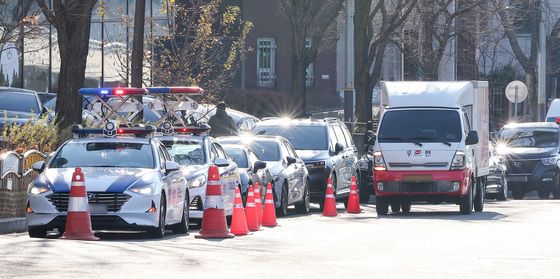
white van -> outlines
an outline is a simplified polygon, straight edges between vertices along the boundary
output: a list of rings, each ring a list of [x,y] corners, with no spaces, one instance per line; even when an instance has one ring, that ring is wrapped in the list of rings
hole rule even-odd
[[[382,112],[374,146],[374,189],[377,195],[376,208],[379,215],[387,215],[389,204],[393,212],[397,211],[410,212],[411,202],[425,202],[433,204],[445,202],[459,204],[461,214],[470,214],[474,205],[475,211],[482,211],[484,204],[484,189],[489,169],[488,143],[489,139],[489,112],[488,83],[484,81],[466,81],[462,82],[384,82],[381,98]]]

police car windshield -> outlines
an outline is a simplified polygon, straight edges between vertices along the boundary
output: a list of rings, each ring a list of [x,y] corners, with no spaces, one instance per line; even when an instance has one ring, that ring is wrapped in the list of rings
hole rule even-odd
[[[258,157],[259,158],[264,161],[279,161],[280,159],[280,154],[279,147],[277,143],[272,141],[254,141],[250,143],[250,147],[254,150]]]
[[[162,142],[166,147],[173,160],[179,164],[184,166],[195,165],[202,165],[206,163],[204,151],[201,141],[177,140],[163,140]]]
[[[240,168],[248,168],[248,159],[245,152],[240,148],[224,147],[224,148],[227,153],[233,160],[237,165]]]
[[[127,168],[143,168],[152,169],[155,167],[154,158],[151,145],[140,143],[112,142],[72,142],[64,145],[62,148],[51,161],[50,168],[63,168],[86,167],[104,167]]]

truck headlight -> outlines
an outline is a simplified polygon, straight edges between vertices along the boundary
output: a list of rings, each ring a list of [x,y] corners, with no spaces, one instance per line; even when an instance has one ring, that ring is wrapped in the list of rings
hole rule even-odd
[[[44,185],[35,185],[34,183],[30,183],[28,187],[28,193],[34,195],[39,195],[46,192],[50,191],[50,189],[48,186]]]
[[[151,183],[151,184],[142,185],[138,186],[133,186],[128,189],[133,192],[138,194],[145,195],[153,194],[155,191],[155,183]]]
[[[189,187],[195,188],[196,187],[200,187],[206,183],[206,179],[205,176],[201,175],[202,176],[199,176],[189,182]]]
[[[542,158],[541,160],[542,164],[547,166],[552,165],[556,165],[558,160],[558,158],[556,157],[552,157],[548,158]]]
[[[373,157],[374,155],[374,169],[380,171],[385,171],[386,169],[386,165],[381,151],[375,151]]]
[[[461,151],[456,151],[451,164],[451,170],[457,170],[464,169],[466,163],[465,160],[465,152]]]

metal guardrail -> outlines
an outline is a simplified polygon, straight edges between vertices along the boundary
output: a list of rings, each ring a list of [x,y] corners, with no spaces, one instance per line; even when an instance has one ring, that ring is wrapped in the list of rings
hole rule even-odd
[[[21,217],[25,215],[25,206],[27,186],[35,179],[37,174],[30,168],[35,162],[46,159],[48,155],[36,150],[31,150],[21,154],[14,152],[7,152],[0,155],[0,218],[15,217]]]

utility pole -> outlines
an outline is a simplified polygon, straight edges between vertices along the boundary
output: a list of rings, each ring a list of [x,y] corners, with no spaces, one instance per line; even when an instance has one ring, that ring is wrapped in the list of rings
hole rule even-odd
[[[538,107],[538,120],[541,121],[543,120],[546,113],[546,38],[544,18],[545,0],[540,0],[539,3],[540,18],[539,25],[539,43],[538,66],[538,101],[537,99]]]
[[[355,114],[354,95],[354,0],[348,0],[347,2],[345,14],[346,18],[345,35],[345,73],[344,96],[344,122],[353,122],[354,116]]]

